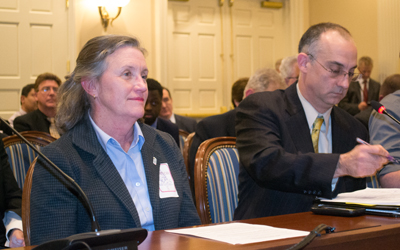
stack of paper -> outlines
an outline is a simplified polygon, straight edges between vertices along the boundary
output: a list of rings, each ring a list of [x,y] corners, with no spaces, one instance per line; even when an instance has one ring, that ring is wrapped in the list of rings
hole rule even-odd
[[[186,229],[166,230],[166,232],[196,236],[228,243],[233,244],[244,244],[260,242],[287,238],[307,236],[309,232],[304,231],[280,228],[262,225],[249,224],[245,223],[231,223],[225,224],[208,226]]]
[[[358,191],[338,194],[340,195],[331,200],[327,199],[320,199],[320,203],[336,205],[342,207],[364,207],[367,214],[373,214],[398,217],[400,214],[400,189],[396,188],[368,188]]]

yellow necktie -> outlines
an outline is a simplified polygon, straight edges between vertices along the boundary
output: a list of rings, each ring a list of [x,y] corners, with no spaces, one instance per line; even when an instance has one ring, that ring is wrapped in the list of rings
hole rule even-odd
[[[324,121],[323,117],[317,117],[314,122],[313,125],[312,134],[311,134],[313,146],[314,148],[314,152],[317,153],[318,153],[318,145],[320,130],[322,125]]]
[[[55,125],[55,121],[54,118],[47,118],[50,122],[51,123],[49,129],[49,131],[52,137],[56,138],[56,139],[60,138],[60,135],[57,130]]]

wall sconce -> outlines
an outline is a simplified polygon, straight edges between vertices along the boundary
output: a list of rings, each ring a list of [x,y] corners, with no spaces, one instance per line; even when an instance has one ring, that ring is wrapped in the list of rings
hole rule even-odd
[[[126,6],[130,1],[131,0],[101,0],[103,1],[98,1],[98,8],[101,20],[102,26],[103,26],[105,31],[107,31],[107,27],[108,27],[110,23],[112,26],[112,23],[120,14],[122,10],[122,7]],[[109,13],[107,12],[106,8],[115,8],[117,7],[118,9],[118,13],[114,16],[116,17],[110,17]]]

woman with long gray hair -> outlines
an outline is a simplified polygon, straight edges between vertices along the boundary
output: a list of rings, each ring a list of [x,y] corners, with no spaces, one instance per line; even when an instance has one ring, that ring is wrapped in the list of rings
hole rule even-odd
[[[144,55],[145,51],[134,37],[108,35],[94,38],[87,42],[78,56],[76,68],[59,90],[59,100],[56,123],[63,136],[42,150],[45,155],[80,185],[92,203],[101,229],[120,229],[142,227],[150,231],[201,224],[192,200],[182,155],[171,135],[156,130],[138,121],[143,115],[148,92],[146,81],[148,71]],[[35,245],[51,240],[67,237],[74,234],[91,231],[90,218],[80,200],[69,190],[70,186],[56,173],[50,170],[47,164],[39,159],[34,171],[31,198],[31,243]]]

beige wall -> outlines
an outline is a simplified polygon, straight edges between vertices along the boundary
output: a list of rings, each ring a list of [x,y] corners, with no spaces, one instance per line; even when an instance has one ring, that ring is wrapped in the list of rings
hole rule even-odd
[[[143,1],[131,0],[129,4],[124,7],[119,17],[114,21],[113,25],[108,27],[106,33],[101,25],[99,12],[97,6],[92,6],[88,0],[76,0],[74,8],[75,30],[75,53],[74,60],[85,43],[90,39],[96,36],[107,34],[116,34],[131,35],[137,37],[142,44],[142,46],[148,50],[148,54],[146,58],[148,67],[150,72],[155,71],[154,66],[153,39],[153,31],[154,27],[153,20],[153,11],[154,1],[150,0]],[[116,14],[116,9],[108,11],[110,15]],[[73,61],[72,66],[76,65]]]
[[[378,49],[378,23],[377,8],[378,0],[328,0],[309,0],[309,18],[310,26],[322,22],[330,22],[337,23],[347,28],[352,34],[358,49],[358,59],[362,56],[369,56],[373,59],[375,67],[372,72],[372,78],[379,80],[379,67],[376,66],[379,64]]]

